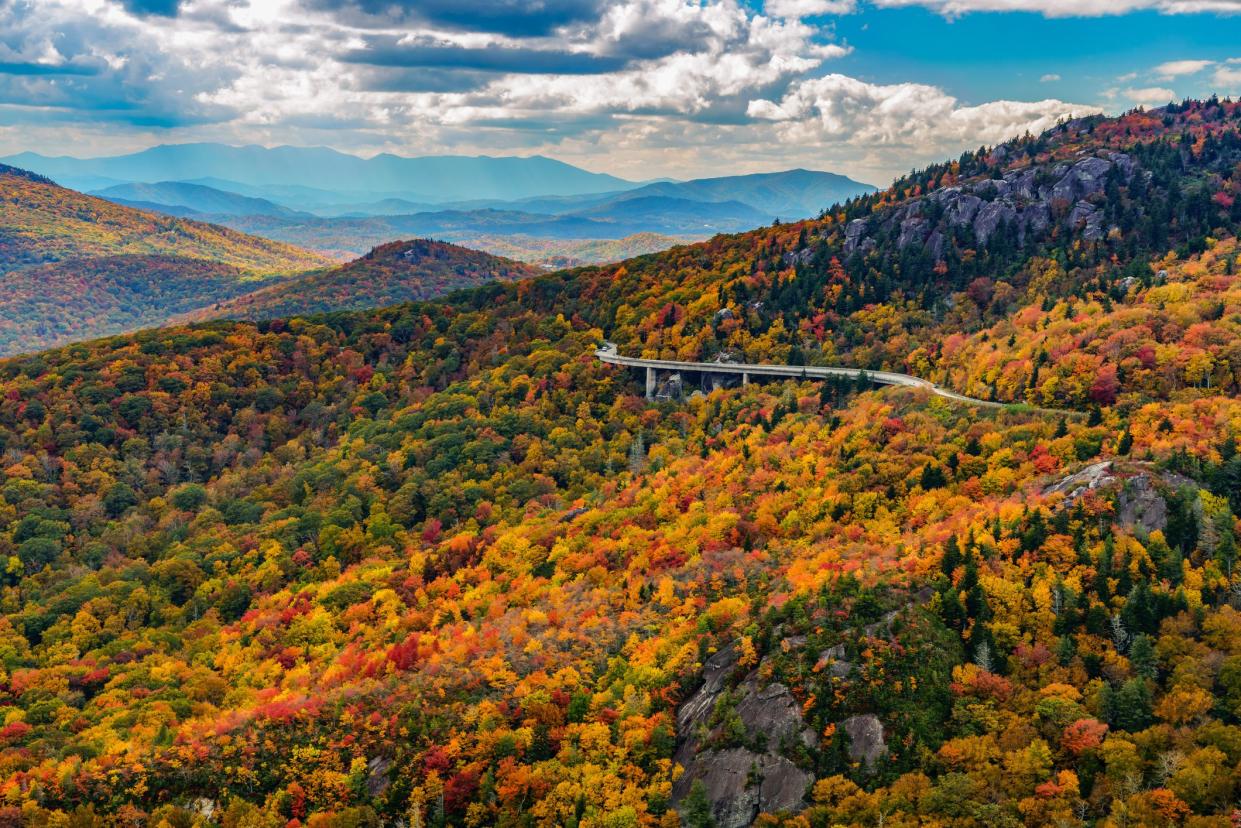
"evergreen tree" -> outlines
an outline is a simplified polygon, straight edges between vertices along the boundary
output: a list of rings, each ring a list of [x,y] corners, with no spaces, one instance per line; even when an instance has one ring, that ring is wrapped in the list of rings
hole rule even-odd
[[[715,828],[715,823],[704,784],[701,780],[696,780],[692,783],[690,791],[684,802],[682,810],[682,821],[685,828]]]
[[[1135,672],[1139,677],[1147,679],[1155,679],[1157,675],[1157,661],[1152,638],[1142,633],[1135,638],[1130,649],[1129,658]]]

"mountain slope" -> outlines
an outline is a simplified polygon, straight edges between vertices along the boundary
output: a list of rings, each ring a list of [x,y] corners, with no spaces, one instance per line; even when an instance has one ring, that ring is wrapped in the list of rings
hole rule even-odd
[[[532,266],[449,244],[428,240],[393,242],[375,249],[362,258],[333,269],[281,282],[235,298],[205,306],[185,315],[184,320],[216,318],[266,319],[328,312],[382,307],[417,300],[425,300],[457,290],[473,287],[495,280],[508,281],[531,277],[541,272]]]
[[[165,255],[129,255],[57,262],[24,268],[0,276],[0,356],[39,350],[73,342],[166,324],[172,317],[254,291],[255,281],[244,272],[225,264]]]
[[[151,184],[134,183],[118,185],[96,191],[91,194],[118,203],[140,202],[149,204],[182,207],[201,213],[232,215],[277,215],[294,216],[297,212],[267,200],[238,195],[203,185],[180,182],[160,182]]]
[[[215,177],[253,185],[290,185],[353,191],[364,190],[403,194],[417,201],[447,201],[475,198],[511,199],[544,194],[568,195],[624,189],[635,185],[613,176],[591,172],[545,157],[430,156],[410,158],[387,154],[365,159],[324,148],[229,146],[218,144],[159,145],[133,154],[107,158],[81,159],[66,157],[49,158],[30,152],[1,160],[58,179],[87,176],[106,177],[135,182],[173,181]]]
[[[53,825],[93,819],[191,825],[208,809],[224,824],[657,825],[1228,826],[1241,776],[1241,618],[1236,603],[1241,421],[1234,356],[1241,105],[1213,101],[1070,124],[917,173],[819,220],[771,227],[619,263],[486,286],[442,300],[310,319],[228,322],[147,332],[0,362],[3,516],[3,778],[11,820]],[[1026,389],[1091,408],[1091,416],[1059,420],[1028,411],[966,409],[916,391],[794,382],[726,388],[659,404],[644,401],[640,382],[590,356],[603,336],[629,353],[889,365],[965,381],[1043,350],[1057,380],[1004,373],[994,392],[1013,399]],[[1007,213],[981,243],[967,195]],[[1112,400],[1087,396],[1109,364],[1119,385]],[[1095,222],[1046,187],[1092,205]]]
[[[260,281],[280,278],[327,264],[328,260],[314,253],[218,226],[140,211],[65,189],[38,175],[0,166],[0,354],[9,354],[161,324],[177,314],[253,290]]]
[[[53,182],[10,167],[0,166],[0,270],[44,262],[123,254],[166,254],[223,263],[257,274],[290,273],[325,264],[324,258],[282,243],[261,239],[218,226],[141,212],[57,186]]]

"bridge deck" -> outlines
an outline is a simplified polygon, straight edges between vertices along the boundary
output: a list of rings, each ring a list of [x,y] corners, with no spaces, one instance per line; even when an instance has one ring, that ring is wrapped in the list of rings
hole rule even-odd
[[[837,377],[857,379],[863,375],[871,382],[924,389],[940,397],[975,406],[998,409],[1011,407],[1006,403],[983,400],[966,396],[941,387],[927,380],[903,373],[869,370],[839,366],[803,366],[768,364],[699,362],[670,360],[645,359],[618,355],[615,344],[607,343],[595,351],[595,355],[601,362],[629,367],[669,371],[691,371],[718,374],[738,374],[746,377],[759,376],[799,379],[827,379]],[[1080,416],[1081,412],[1052,409],[1031,408],[1043,413],[1071,416]]]

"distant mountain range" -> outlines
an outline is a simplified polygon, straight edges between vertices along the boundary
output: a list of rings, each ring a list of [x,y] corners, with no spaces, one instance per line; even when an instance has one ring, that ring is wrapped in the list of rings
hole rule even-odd
[[[231,180],[252,186],[304,187],[347,192],[380,192],[420,202],[438,203],[468,199],[516,199],[540,195],[576,195],[629,189],[639,185],[610,175],[591,172],[547,157],[429,156],[408,158],[386,153],[366,159],[325,148],[234,146],[202,143],[158,146],[128,155],[97,158],[49,157],[27,151],[0,161],[45,175],[67,185],[95,189],[126,182],[192,181],[204,178]]]
[[[669,245],[752,228],[778,219],[791,221],[817,216],[823,209],[876,189],[835,173],[801,170],[684,181],[634,182],[581,169],[546,157],[378,156],[367,159],[324,148],[233,146],[203,143],[159,146],[127,155],[98,158],[47,157],[30,151],[2,160],[127,207],[215,224],[313,250],[341,261],[396,239],[432,237],[538,264],[597,263],[604,255],[625,257],[649,251],[657,244]]]
[[[301,213],[266,199],[242,195],[200,184],[185,182],[158,182],[154,183],[130,183],[120,184],[96,191],[91,194],[119,203],[148,206],[152,208],[182,207],[189,211],[204,214],[233,215],[309,216],[309,213]]]
[[[23,170],[0,165],[0,273],[34,264],[122,255],[167,255],[226,264],[254,277],[299,272],[328,263],[323,256],[264,238],[258,238],[215,225],[134,210],[60,186],[47,179]]]
[[[532,266],[447,244],[424,240],[389,244],[350,264],[332,268],[328,259],[293,246],[206,223],[143,211],[64,188],[39,175],[0,165],[0,356],[161,325],[177,319],[204,319],[225,316],[268,317],[380,306],[427,298],[494,280],[525,278],[541,271]],[[255,200],[197,185],[157,186],[125,190],[126,194],[153,197],[185,194],[218,208],[253,209]],[[276,207],[283,218],[296,217],[289,209]]]
[[[136,182],[107,186],[94,194],[128,206],[221,224],[250,233],[302,246],[341,258],[355,256],[393,239],[429,236],[533,262],[596,262],[605,250],[628,256],[648,251],[653,238],[665,238],[668,245],[756,227],[777,220],[798,220],[816,216],[826,208],[875,189],[834,173],[800,170],[674,182],[664,181],[601,193],[551,194],[512,200],[478,198],[434,204],[390,195],[370,201],[361,189],[337,192],[309,186],[249,184],[215,176],[186,181]],[[548,260],[547,242],[577,242],[579,249],[560,249]],[[615,244],[628,237],[641,237],[642,242],[632,248]]]

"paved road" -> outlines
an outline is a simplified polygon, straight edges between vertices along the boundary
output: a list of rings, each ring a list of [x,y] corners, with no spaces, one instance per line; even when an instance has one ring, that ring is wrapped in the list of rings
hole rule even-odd
[[[604,363],[648,369],[648,396],[652,387],[654,371],[694,371],[718,374],[741,374],[744,382],[755,376],[810,379],[824,379],[839,377],[855,379],[864,374],[869,381],[880,384],[920,388],[944,398],[970,405],[996,409],[1009,408],[1010,404],[978,399],[962,395],[915,376],[895,372],[875,371],[847,367],[797,366],[769,364],[715,363],[646,359],[620,356],[613,343],[607,342],[595,351],[595,356]],[[1048,414],[1072,416],[1082,414],[1078,412],[1031,407],[1026,409]]]

